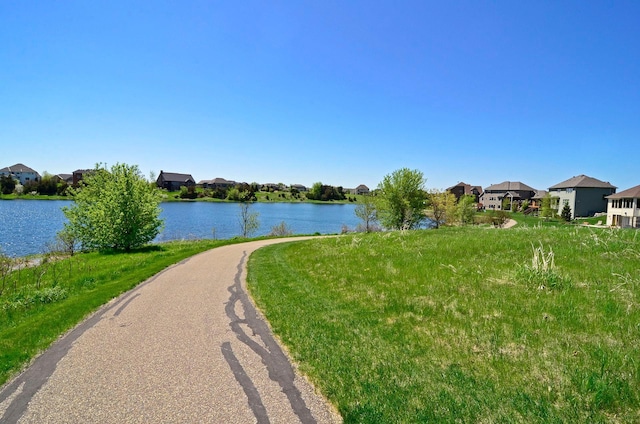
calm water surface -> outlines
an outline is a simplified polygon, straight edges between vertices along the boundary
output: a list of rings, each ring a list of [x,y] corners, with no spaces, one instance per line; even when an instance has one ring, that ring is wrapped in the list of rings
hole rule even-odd
[[[56,233],[61,230],[66,219],[62,211],[62,207],[72,205],[71,201],[35,200],[0,201],[0,248],[2,253],[11,256],[22,256],[46,252],[49,245],[55,241]],[[165,221],[165,226],[161,234],[155,240],[159,242],[180,239],[214,238],[221,239],[230,238],[241,234],[239,219],[240,206],[234,203],[178,202],[161,204],[161,216]],[[284,221],[294,234],[308,234],[319,233],[324,234],[339,233],[345,225],[353,230],[359,222],[354,213],[355,205],[351,204],[267,203],[257,203],[252,205],[250,210],[259,214],[260,229],[254,235],[267,235],[273,227]]]

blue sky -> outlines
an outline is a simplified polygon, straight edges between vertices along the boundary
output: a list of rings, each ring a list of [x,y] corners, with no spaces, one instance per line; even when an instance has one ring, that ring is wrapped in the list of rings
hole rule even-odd
[[[353,188],[362,182],[373,189],[385,175],[403,166],[424,172],[428,188],[445,188],[461,181],[484,187],[507,180],[521,181],[540,190],[582,173],[612,183],[621,190],[640,184],[640,2],[634,1],[241,1],[51,1],[7,0],[0,2],[0,168],[21,162],[41,172],[66,173],[101,162],[138,164],[143,173],[164,171],[191,173],[196,180],[220,177],[247,182],[322,183]]]

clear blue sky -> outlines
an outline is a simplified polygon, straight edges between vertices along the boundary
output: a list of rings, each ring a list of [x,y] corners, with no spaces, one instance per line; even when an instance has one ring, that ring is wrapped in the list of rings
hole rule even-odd
[[[640,183],[640,2],[636,1],[208,1],[49,1],[5,0],[0,2],[0,168],[21,162],[41,172],[69,173],[78,168],[92,168],[96,162],[138,164],[145,175],[162,170],[192,174],[196,180],[220,177],[247,182],[322,183],[353,188],[362,182],[373,189],[385,175],[403,166],[424,172],[428,188],[445,188],[461,181],[484,187],[507,180],[519,181],[542,190],[581,173],[610,182],[622,190]]]

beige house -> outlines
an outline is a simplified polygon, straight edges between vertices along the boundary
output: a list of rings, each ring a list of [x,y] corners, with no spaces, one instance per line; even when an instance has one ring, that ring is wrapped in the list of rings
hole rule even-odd
[[[607,212],[607,226],[625,227],[640,228],[640,185],[627,190],[607,196],[608,203]]]

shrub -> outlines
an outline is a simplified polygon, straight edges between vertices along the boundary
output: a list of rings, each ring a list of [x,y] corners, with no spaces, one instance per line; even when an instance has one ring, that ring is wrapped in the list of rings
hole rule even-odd
[[[160,193],[141,176],[137,166],[116,163],[110,170],[96,166],[95,170],[84,179],[84,184],[72,192],[76,203],[68,208],[63,208],[63,212],[68,219],[63,231],[68,231],[78,239],[84,248],[103,250],[113,249],[118,250],[129,250],[140,247],[153,240],[160,231],[163,222],[160,218]]]
[[[287,236],[291,235],[293,233],[292,231],[283,220],[282,222],[272,227],[269,235],[272,236],[280,237]]]

